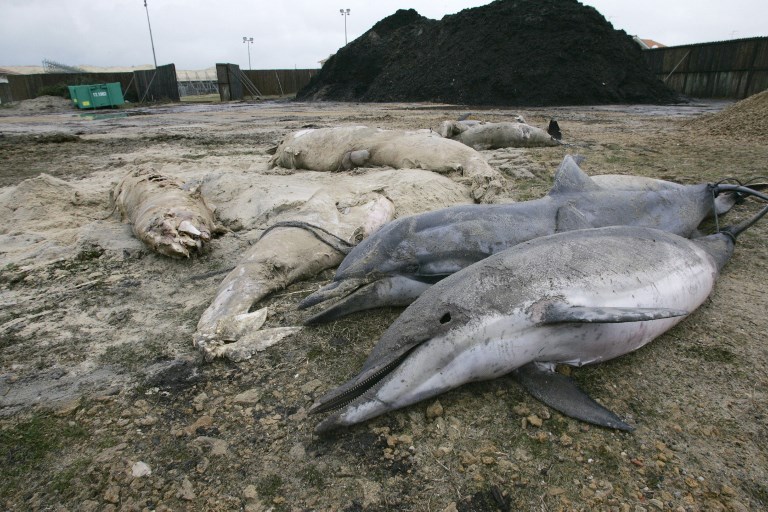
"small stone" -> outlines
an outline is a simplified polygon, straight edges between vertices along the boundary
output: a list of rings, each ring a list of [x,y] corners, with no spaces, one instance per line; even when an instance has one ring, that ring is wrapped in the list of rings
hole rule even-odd
[[[460,458],[461,464],[465,466],[475,465],[479,463],[479,458],[473,454],[469,452],[462,452]]]
[[[428,406],[426,410],[426,415],[427,419],[434,419],[443,416],[444,412],[443,407],[439,401],[435,401],[435,402]]]
[[[564,446],[570,446],[573,444],[573,440],[571,437],[564,433],[559,439],[560,443]]]
[[[747,512],[750,510],[747,506],[740,502],[734,499],[727,501],[727,504],[730,511],[735,512]]]
[[[181,486],[176,494],[176,497],[184,500],[191,501],[195,499],[196,495],[194,492],[192,484],[189,479],[185,477],[182,482]]]
[[[205,436],[199,436],[193,440],[193,444],[201,446],[206,446],[210,448],[210,455],[215,456],[223,456],[228,454],[228,443],[221,439]]]
[[[527,420],[529,424],[533,425],[535,427],[541,427],[543,424],[543,420],[538,416],[534,414],[527,416],[526,419]]]
[[[323,386],[322,380],[315,379],[308,382],[301,386],[301,391],[306,394],[312,393],[315,390]]]
[[[653,498],[655,499],[653,499],[648,500],[649,504],[659,510],[664,510],[664,504],[661,500]]]
[[[92,500],[86,500],[81,503],[79,510],[82,512],[96,512],[99,508],[99,502]]]
[[[526,416],[530,414],[530,409],[526,406],[522,404],[521,404],[514,407],[512,408],[513,412],[519,416]]]
[[[493,465],[496,463],[496,459],[494,457],[488,456],[484,456],[480,459],[484,465]]]
[[[557,496],[565,493],[567,489],[560,487],[551,487],[547,490],[547,494],[551,496]]]
[[[258,389],[254,388],[241,393],[237,395],[233,398],[233,403],[248,404],[253,404],[259,402],[263,393]]]
[[[158,418],[154,416],[149,415],[135,421],[136,424],[140,426],[151,426],[157,423],[158,422]]]
[[[56,417],[62,417],[70,415],[77,410],[80,404],[80,399],[75,399],[61,405],[54,413]]]
[[[103,499],[107,502],[115,504],[119,503],[120,499],[120,488],[116,485],[110,485],[105,492]]]
[[[291,459],[299,461],[306,459],[306,451],[304,446],[300,443],[293,446],[289,451],[289,455]]]
[[[139,462],[134,463],[131,469],[131,473],[133,477],[138,478],[145,476],[151,475],[152,473],[151,468],[145,463],[141,461],[137,461]]]
[[[721,488],[721,494],[729,496],[734,496],[736,495],[736,491],[731,487],[726,484],[723,484]]]
[[[452,502],[445,508],[444,508],[442,512],[458,512],[457,506],[456,502]]]
[[[251,484],[245,487],[242,492],[244,499],[249,500],[254,500],[258,499],[258,492],[255,486]]]
[[[413,440],[412,436],[408,435],[402,435],[398,437],[398,442],[409,446],[413,444]]]
[[[688,487],[693,488],[698,488],[699,484],[694,478],[690,477],[686,477],[685,479],[685,483]]]
[[[201,428],[209,427],[213,425],[213,421],[211,417],[204,415],[197,419],[193,424],[189,426],[184,430],[187,435],[192,435],[196,433],[197,429],[203,427]]]

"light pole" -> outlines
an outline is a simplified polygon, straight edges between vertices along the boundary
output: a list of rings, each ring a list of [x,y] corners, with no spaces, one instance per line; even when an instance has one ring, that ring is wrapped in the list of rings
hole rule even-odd
[[[344,18],[344,23],[345,43],[345,47],[347,44],[347,17],[350,13],[350,9],[348,8],[346,9],[340,9],[340,13]]]
[[[146,10],[151,43],[153,55],[154,65],[156,69],[157,67],[157,63],[155,54],[155,50],[153,40],[151,26],[148,10],[147,2],[148,1],[144,0],[144,6]]]
[[[249,72],[251,69],[250,48],[250,45],[253,44],[254,39],[251,37],[249,38],[244,36],[243,39],[243,43],[247,44],[248,52]]]

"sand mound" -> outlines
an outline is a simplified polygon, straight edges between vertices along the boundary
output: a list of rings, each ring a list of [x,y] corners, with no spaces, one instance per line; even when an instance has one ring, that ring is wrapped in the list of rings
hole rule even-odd
[[[471,104],[523,105],[560,105],[626,103],[662,103],[674,101],[675,95],[651,74],[637,45],[625,32],[615,30],[599,12],[574,0],[498,0],[486,6],[465,10],[437,21],[423,17],[413,10],[401,10],[377,23],[374,27],[338,52],[296,97],[302,100],[376,101],[426,101]]]
[[[693,121],[690,126],[696,130],[715,135],[720,134],[743,138],[768,139],[768,90],[751,96],[730,106],[719,113],[700,117]]]
[[[35,98],[12,103],[0,111],[1,116],[4,110],[9,114],[16,115],[20,113],[50,113],[71,112],[75,108],[70,100],[61,97],[44,95]]]

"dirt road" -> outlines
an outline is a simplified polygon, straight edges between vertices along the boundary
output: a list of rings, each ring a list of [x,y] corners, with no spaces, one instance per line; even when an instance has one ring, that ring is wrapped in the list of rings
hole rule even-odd
[[[361,124],[386,128],[428,128],[468,112],[466,108],[434,105],[303,103],[172,105],[83,115],[59,103],[0,109],[0,393],[0,504],[6,510],[622,510],[755,510],[768,507],[768,364],[765,277],[768,266],[768,221],[763,221],[742,237],[711,298],[679,326],[636,353],[605,364],[572,371],[575,378],[591,395],[638,427],[633,434],[590,427],[547,409],[507,378],[471,385],[325,438],[312,434],[318,419],[305,413],[316,397],[355,374],[380,334],[399,315],[397,309],[354,315],[331,324],[308,328],[244,362],[204,362],[191,343],[196,324],[224,274],[261,232],[239,228],[213,241],[210,253],[180,262],[149,253],[111,211],[109,191],[125,173],[144,166],[191,181],[225,173],[265,175],[269,148],[288,132],[304,127]],[[766,175],[768,140],[698,132],[690,120],[722,109],[726,103],[709,102],[678,106],[623,106],[475,111],[482,120],[501,121],[520,114],[537,127],[557,117],[567,145],[553,148],[498,150],[482,154],[509,178],[506,200],[525,200],[548,191],[553,173],[565,153],[584,154],[586,172],[634,174],[690,183]],[[310,282],[299,282],[267,299],[270,326],[296,325],[302,320],[294,305],[331,278],[330,270]],[[759,210],[751,201],[728,217],[741,218]]]

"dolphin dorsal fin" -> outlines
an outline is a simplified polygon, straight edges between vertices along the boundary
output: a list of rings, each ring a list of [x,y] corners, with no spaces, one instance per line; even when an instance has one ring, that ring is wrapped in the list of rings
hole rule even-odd
[[[543,365],[536,363],[530,363],[513,371],[512,374],[521,385],[534,397],[550,407],[570,417],[605,427],[628,431],[633,431],[634,427],[626,423],[614,413],[601,405],[588,396],[573,380],[552,370],[551,365]]]
[[[568,193],[581,192],[601,189],[585,172],[580,169],[579,164],[584,161],[584,157],[579,155],[566,155],[557,170],[555,174],[553,186],[548,195],[554,195]]]
[[[556,301],[546,305],[539,320],[540,324],[552,324],[572,322],[581,323],[617,323],[647,321],[670,318],[689,315],[688,311],[684,310],[665,308],[602,307],[573,306],[560,301]]]

